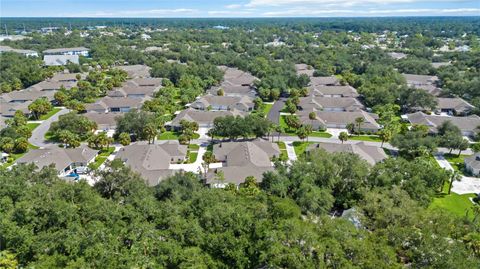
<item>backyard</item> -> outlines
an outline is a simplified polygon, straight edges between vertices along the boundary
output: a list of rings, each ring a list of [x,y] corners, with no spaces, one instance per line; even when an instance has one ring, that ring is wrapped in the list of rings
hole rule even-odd
[[[464,174],[464,161],[465,157],[469,157],[469,155],[462,155],[452,154],[446,153],[448,154],[444,154],[444,157],[450,164],[455,171],[458,171]]]
[[[108,149],[104,149],[100,151],[98,155],[95,159],[93,163],[89,164],[89,168],[93,170],[95,170],[99,168],[115,150],[115,147],[109,147]]]
[[[52,116],[57,113],[62,109],[60,108],[54,107],[51,111],[46,114],[40,116],[39,120],[46,120]]]
[[[285,134],[291,136],[297,136],[295,130],[290,129],[286,123],[285,120],[285,115],[281,115],[280,118],[279,123],[280,125],[283,129]],[[310,137],[314,137],[329,138],[333,136],[329,133],[321,131],[314,131],[308,136]]]

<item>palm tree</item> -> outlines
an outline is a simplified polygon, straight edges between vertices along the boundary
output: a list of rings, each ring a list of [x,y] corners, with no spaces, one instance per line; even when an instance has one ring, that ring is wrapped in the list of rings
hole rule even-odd
[[[462,175],[457,171],[454,171],[450,173],[450,181],[449,185],[448,194],[451,194],[451,189],[453,185],[453,182],[456,181],[460,181],[462,179]]]
[[[349,136],[347,132],[341,132],[338,137],[339,139],[342,143],[342,144],[346,141],[347,141]]]
[[[353,123],[348,123],[346,126],[346,128],[350,134],[354,134],[355,130],[355,124]]]
[[[309,136],[313,133],[313,129],[312,125],[310,125],[308,124],[304,126],[306,135],[307,135],[307,143],[309,140]]]
[[[383,147],[384,143],[385,142],[389,141],[392,137],[393,135],[391,131],[389,130],[384,129],[379,132],[379,136],[381,139],[382,140],[381,147]]]
[[[361,129],[361,125],[364,123],[365,119],[362,117],[357,117],[355,120],[356,125],[357,124],[358,129],[357,131],[359,135]]]
[[[216,161],[215,158],[214,154],[210,151],[207,151],[202,157],[203,162],[202,165],[204,169],[204,174],[205,178],[206,178],[208,170],[210,164]]]

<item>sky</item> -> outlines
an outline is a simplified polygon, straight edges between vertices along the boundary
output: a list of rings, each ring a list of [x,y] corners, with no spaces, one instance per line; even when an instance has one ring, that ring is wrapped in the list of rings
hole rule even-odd
[[[400,16],[480,16],[480,0],[341,0],[235,0],[231,1],[223,0],[0,0],[0,17],[140,17],[156,18],[181,17],[367,17]]]

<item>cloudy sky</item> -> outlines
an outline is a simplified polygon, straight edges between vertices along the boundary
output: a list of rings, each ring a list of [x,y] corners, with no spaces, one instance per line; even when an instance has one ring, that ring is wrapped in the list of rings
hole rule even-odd
[[[154,17],[158,18],[165,17],[346,17],[397,16],[454,16],[473,15],[480,16],[480,0],[341,0],[239,0],[233,1],[219,0],[75,0],[0,0],[0,16],[5,17]]]

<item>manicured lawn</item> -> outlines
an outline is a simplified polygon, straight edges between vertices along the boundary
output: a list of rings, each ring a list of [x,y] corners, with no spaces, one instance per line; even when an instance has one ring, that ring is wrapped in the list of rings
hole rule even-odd
[[[461,217],[465,216],[468,209],[468,217],[472,219],[473,215],[472,210],[470,210],[473,204],[468,198],[475,197],[475,194],[468,194],[460,195],[452,192],[450,195],[442,194],[435,198],[429,207],[430,208],[440,208],[445,209],[455,215]]]
[[[30,131],[32,131],[41,124],[39,123],[27,123],[26,127],[27,126],[28,127]]]
[[[45,133],[44,137],[46,141],[53,141],[54,139],[54,135],[53,133],[48,131],[48,132]]]
[[[469,157],[469,155],[462,155],[458,156],[457,154],[444,154],[444,158],[450,163],[452,167],[455,171],[459,171],[462,173],[463,173],[464,165],[464,159],[465,157]]]
[[[272,104],[266,103],[264,105],[263,111],[264,115],[268,115],[269,112],[273,105],[273,102]]]
[[[18,159],[25,155],[28,152],[23,152],[25,153],[11,153],[8,159],[8,162],[3,164],[2,167],[5,168],[9,167],[9,166],[13,165],[14,162]],[[37,149],[40,147],[34,146],[36,145],[29,144],[28,150],[29,149]]]
[[[298,157],[302,156],[305,152],[309,144],[314,144],[314,142],[305,142],[295,141],[294,143],[293,141],[294,150],[297,156]]]
[[[188,157],[188,161],[185,163],[193,163],[197,160],[198,152],[196,151],[191,151],[193,152],[189,152]]]
[[[53,108],[51,111],[44,115],[41,115],[39,119],[40,120],[45,120],[49,118],[61,110],[60,108]]]
[[[333,136],[329,133],[325,132],[314,131],[314,133],[313,131],[311,135],[310,133],[310,137],[314,137],[329,138]]]
[[[351,135],[353,136],[349,136],[349,140],[369,141],[372,142],[380,142],[382,141],[379,137],[374,135],[371,136],[367,135],[359,135],[361,136]]]
[[[284,142],[275,142],[279,147],[280,150],[286,150],[286,146]]]
[[[189,150],[193,150],[198,151],[200,147],[198,144],[189,144],[188,147]]]
[[[167,131],[162,133],[157,137],[159,141],[160,140],[178,140],[178,138],[181,134],[182,133],[178,132]],[[201,136],[199,134],[195,133],[193,139],[197,139]]]
[[[114,147],[109,147],[108,149],[104,149],[100,151],[98,156],[96,157],[94,162],[90,164],[89,163],[89,167],[93,170],[95,170],[97,169],[107,160],[108,156],[112,154],[115,149]]]
[[[279,146],[280,152],[280,157],[279,155],[280,160],[288,160],[288,154],[286,148],[286,146],[284,142],[274,142]]]

